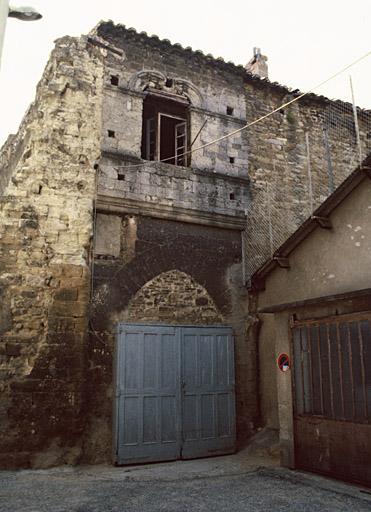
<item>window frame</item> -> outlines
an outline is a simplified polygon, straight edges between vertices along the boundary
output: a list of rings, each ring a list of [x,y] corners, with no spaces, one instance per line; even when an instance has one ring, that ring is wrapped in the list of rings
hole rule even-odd
[[[154,111],[145,113],[145,104],[143,104],[142,131],[142,143],[141,154],[143,159],[151,161],[159,161],[164,160],[164,163],[177,166],[190,167],[189,149],[190,133],[190,113],[188,109],[189,103],[179,101],[167,97],[163,97],[159,94],[149,93],[144,100],[148,102],[148,109]],[[180,122],[174,125],[174,156],[161,158],[161,133],[162,123],[164,118],[169,118]],[[184,126],[184,134],[177,135],[178,126]],[[184,137],[184,144],[178,145],[180,140]],[[151,145],[155,146],[151,152]],[[172,112],[173,108],[175,112]]]

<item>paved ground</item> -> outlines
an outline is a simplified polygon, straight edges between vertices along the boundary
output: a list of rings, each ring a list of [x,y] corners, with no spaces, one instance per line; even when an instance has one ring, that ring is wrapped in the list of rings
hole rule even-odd
[[[268,460],[242,453],[237,455],[196,461],[184,461],[126,468],[117,468],[106,466],[88,466],[76,468],[64,467],[38,471],[0,472],[0,512],[7,512],[204,512],[261,512],[265,511],[322,512],[332,511],[357,512],[371,512],[371,494],[364,493],[358,488],[318,477],[279,468],[273,459]]]

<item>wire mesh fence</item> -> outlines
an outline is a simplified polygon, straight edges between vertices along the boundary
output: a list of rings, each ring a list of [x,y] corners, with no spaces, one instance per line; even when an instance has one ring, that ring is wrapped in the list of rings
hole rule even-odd
[[[247,283],[255,271],[271,258],[280,246],[298,227],[340,184],[362,161],[371,151],[371,111],[356,108],[350,78],[342,77],[348,84],[350,102],[336,101],[328,101],[323,109],[315,109],[300,99],[295,106],[282,114],[281,128],[268,139],[260,142],[263,152],[266,156],[263,162],[252,162],[254,177],[252,181],[252,199],[246,214],[246,229],[243,234],[244,247],[245,275]],[[268,119],[265,129],[273,131]]]

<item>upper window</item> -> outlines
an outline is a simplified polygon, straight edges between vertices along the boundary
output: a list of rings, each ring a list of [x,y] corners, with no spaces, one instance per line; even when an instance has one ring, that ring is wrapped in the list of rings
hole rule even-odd
[[[189,122],[188,105],[185,103],[165,98],[155,94],[150,94],[144,99],[143,112],[142,149],[142,158],[148,160],[160,160],[173,165],[185,166],[189,165],[189,155],[186,154],[189,147]]]

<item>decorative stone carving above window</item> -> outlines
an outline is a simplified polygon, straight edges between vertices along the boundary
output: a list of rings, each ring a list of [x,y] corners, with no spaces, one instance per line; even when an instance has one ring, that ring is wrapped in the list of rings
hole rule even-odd
[[[181,78],[174,78],[173,80],[175,93],[179,95],[183,95],[188,98],[193,107],[204,108],[204,100],[203,96],[197,87],[189,81]]]
[[[165,87],[166,80],[166,76],[162,73],[155,70],[141,70],[130,78],[128,82],[128,88],[138,91],[144,91],[146,88],[151,87],[156,89],[161,90]]]
[[[202,94],[194,84],[189,81],[179,77],[167,77],[161,72],[154,70],[142,70],[131,77],[128,83],[128,88],[134,90],[142,92],[146,90],[151,90],[163,91],[164,94],[168,95],[172,94],[179,97],[183,97],[194,107],[203,108],[204,104],[204,100]]]

